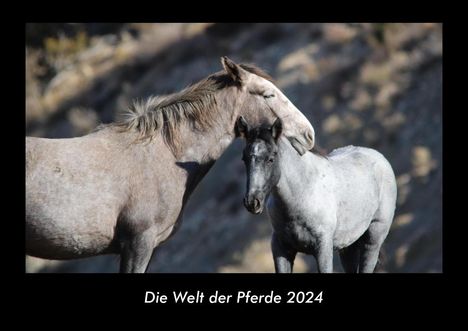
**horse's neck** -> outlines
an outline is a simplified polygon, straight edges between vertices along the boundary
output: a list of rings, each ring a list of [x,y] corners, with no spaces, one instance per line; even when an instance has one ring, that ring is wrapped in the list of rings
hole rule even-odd
[[[177,153],[176,158],[178,162],[196,162],[201,165],[206,164],[210,164],[218,159],[235,138],[233,130],[230,131],[223,127],[214,127],[202,132],[194,131],[188,128],[184,128],[181,133],[181,145],[180,152]]]
[[[281,172],[281,176],[279,181],[273,191],[273,194],[282,200],[287,199],[302,191],[301,188],[309,183],[314,181],[314,178],[320,175],[323,165],[326,160],[310,152],[305,153],[303,156],[300,156],[287,141],[284,137],[279,142],[279,165]]]
[[[230,116],[226,116],[220,115],[216,125],[205,131],[197,131],[187,126],[181,127],[181,149],[176,156],[176,164],[187,171],[186,200],[192,192],[218,159],[234,140],[235,136]]]

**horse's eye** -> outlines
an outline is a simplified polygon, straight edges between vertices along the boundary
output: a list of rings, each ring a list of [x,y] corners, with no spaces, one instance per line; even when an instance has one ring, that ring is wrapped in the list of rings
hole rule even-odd
[[[271,98],[275,96],[272,92],[271,94],[265,94],[264,97],[266,99]]]

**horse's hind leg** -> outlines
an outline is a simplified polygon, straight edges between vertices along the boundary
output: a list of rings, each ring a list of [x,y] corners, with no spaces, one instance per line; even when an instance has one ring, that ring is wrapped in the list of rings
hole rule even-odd
[[[373,220],[368,229],[362,238],[362,245],[359,268],[359,273],[373,273],[378,262],[379,252],[384,241],[389,231],[390,226],[390,222],[386,222],[378,220]]]
[[[360,256],[360,247],[361,243],[359,239],[351,245],[339,251],[341,261],[345,272],[348,273],[357,273],[359,268]]]
[[[153,242],[154,244],[154,237],[150,230],[143,233],[121,241],[121,250],[120,273],[145,273],[147,269],[154,250]]]

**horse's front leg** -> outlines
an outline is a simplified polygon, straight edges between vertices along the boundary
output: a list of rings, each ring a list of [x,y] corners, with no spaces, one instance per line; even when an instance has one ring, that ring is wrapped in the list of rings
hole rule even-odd
[[[154,250],[154,233],[150,230],[146,230],[145,232],[133,235],[128,238],[121,240],[121,250],[120,273],[145,273],[147,269]]]
[[[333,273],[333,238],[328,236],[323,236],[319,241],[318,246],[316,250],[316,255],[318,271],[320,273]]]
[[[273,234],[271,242],[271,247],[274,261],[275,269],[276,273],[292,273],[294,261],[297,252],[283,243],[274,232]]]

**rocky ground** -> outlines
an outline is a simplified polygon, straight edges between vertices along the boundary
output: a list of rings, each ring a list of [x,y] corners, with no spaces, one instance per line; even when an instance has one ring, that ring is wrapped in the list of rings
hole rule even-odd
[[[239,62],[252,62],[265,69],[277,80],[277,84],[314,125],[318,147],[327,152],[344,145],[360,145],[378,149],[390,160],[397,177],[399,193],[395,221],[385,245],[385,262],[379,267],[379,272],[442,272],[442,25],[436,24],[137,24],[57,24],[28,24],[26,34],[26,130],[28,135],[46,137],[72,137],[88,133],[98,124],[113,121],[120,110],[126,108],[134,98],[174,92],[220,69],[220,56],[226,55]],[[149,272],[274,272],[269,245],[271,230],[266,215],[253,216],[243,208],[242,200],[245,183],[245,169],[240,159],[241,141],[232,145],[204,179],[193,195],[186,210],[184,222],[176,235],[158,249],[149,268]],[[102,256],[93,258],[63,262],[26,257],[26,272],[117,272],[119,257]],[[312,256],[298,255],[294,272],[316,272],[316,265]],[[339,261],[335,259],[335,271],[342,271]]]

